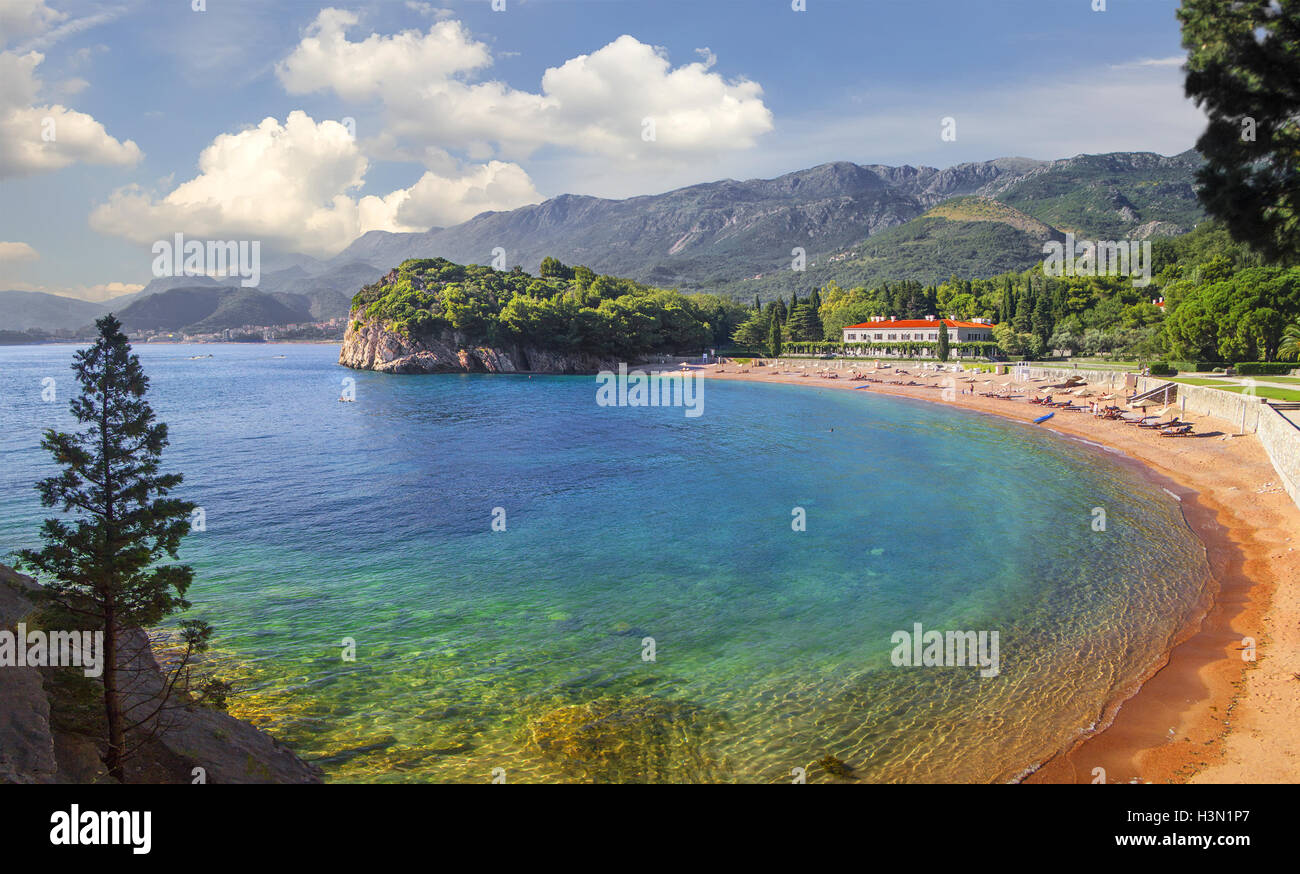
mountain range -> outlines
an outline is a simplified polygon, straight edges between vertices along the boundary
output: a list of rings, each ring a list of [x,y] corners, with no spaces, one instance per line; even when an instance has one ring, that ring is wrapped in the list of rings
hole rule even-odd
[[[509,211],[483,213],[459,225],[417,233],[367,232],[328,261],[289,255],[279,269],[264,270],[257,293],[273,299],[256,306],[250,293],[237,298],[241,313],[284,316],[272,303],[315,320],[346,316],[351,295],[407,258],[443,257],[455,262],[489,264],[504,249],[504,263],[536,273],[544,256],[658,286],[723,292],[747,300],[819,287],[832,280],[844,287],[907,278],[936,283],[954,274],[972,278],[1028,268],[1042,259],[1042,243],[1071,231],[1081,239],[1141,239],[1187,232],[1205,217],[1196,198],[1193,176],[1203,161],[1195,151],[1170,156],[1136,152],[1084,155],[1050,162],[1016,157],[960,164],[947,168],[829,163],[764,180],[708,182],[664,193],[617,200],[568,194]],[[18,298],[0,291],[0,330],[88,325],[79,301],[60,307],[52,295]],[[232,288],[238,280],[174,277],[154,280],[140,292],[107,302],[100,313],[183,288]],[[804,270],[792,270],[796,249],[803,249]],[[215,316],[215,309],[183,327]]]
[[[270,295],[260,290],[215,284],[181,287],[138,298],[115,313],[127,331],[183,332],[192,334],[213,333],[245,326],[264,326],[311,322],[311,299],[305,296],[278,292]]]

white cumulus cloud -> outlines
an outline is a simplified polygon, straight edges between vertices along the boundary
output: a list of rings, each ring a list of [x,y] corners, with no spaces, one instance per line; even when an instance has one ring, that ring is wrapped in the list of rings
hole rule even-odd
[[[218,136],[200,155],[198,175],[161,195],[133,185],[120,189],[90,214],[91,228],[144,244],[169,238],[178,231],[194,238],[259,240],[269,248],[327,256],[335,253],[369,230],[406,231],[426,230],[431,224],[453,224],[489,209],[510,209],[542,199],[519,166],[495,161],[446,176],[428,172],[412,186],[382,195],[359,195],[369,164],[345,126],[335,121],[315,121],[302,111],[293,111],[283,123],[272,117],[245,131]]]
[[[431,226],[448,226],[462,222],[484,211],[509,209],[543,200],[529,176],[519,165],[494,160],[482,165],[475,165],[462,175],[451,177],[427,172],[410,188],[398,193],[404,196],[396,205],[395,219],[402,225],[426,229]]]
[[[39,51],[0,51],[0,178],[56,170],[77,162],[105,165],[131,165],[141,160],[142,154],[135,142],[119,140],[109,135],[102,124],[89,115],[56,103],[43,103],[39,97],[42,85],[35,71],[45,58]],[[50,9],[42,0],[0,0],[0,47],[18,38],[43,35],[66,17]],[[74,82],[64,84],[64,94],[73,94],[80,89]]]
[[[3,0],[0,4],[0,49],[18,40],[42,34],[66,18],[66,15],[50,8],[44,0]]]
[[[454,74],[486,66],[491,62],[485,45],[472,41],[457,21],[436,22],[425,35],[413,29],[389,36],[374,34],[359,42],[348,41],[344,33],[359,22],[355,13],[338,9],[323,9],[291,56],[276,67],[280,78],[289,93],[299,94],[330,88],[346,99],[359,99],[444,79]]]
[[[15,262],[35,260],[39,258],[37,251],[26,242],[14,242],[0,241],[0,262]]]
[[[356,41],[346,36],[359,22],[354,13],[336,9],[322,9],[296,48],[276,68],[283,86],[293,95],[329,91],[346,100],[379,100],[387,110],[387,138],[416,150],[432,145],[463,150],[480,159],[494,154],[514,158],[526,157],[542,146],[559,146],[608,158],[641,160],[747,149],[772,127],[772,114],[763,103],[761,85],[746,79],[728,80],[714,70],[718,58],[705,49],[701,60],[674,68],[663,52],[626,34],[592,53],[575,57],[544,71],[538,93],[516,89],[500,81],[471,81],[492,63],[487,46],[475,40],[460,22],[443,19],[424,32],[413,30],[390,35],[371,34]]]

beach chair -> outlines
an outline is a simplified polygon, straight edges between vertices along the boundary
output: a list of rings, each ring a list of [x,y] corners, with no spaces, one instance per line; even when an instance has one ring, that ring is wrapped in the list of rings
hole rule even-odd
[[[1167,427],[1162,429],[1158,432],[1160,436],[1167,437],[1180,437],[1193,436],[1193,425],[1190,423],[1184,423],[1171,427]]]

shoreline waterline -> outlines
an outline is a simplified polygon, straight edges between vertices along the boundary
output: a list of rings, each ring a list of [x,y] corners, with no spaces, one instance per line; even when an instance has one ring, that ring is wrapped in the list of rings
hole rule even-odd
[[[1228,737],[1243,726],[1229,718],[1253,698],[1245,684],[1255,672],[1241,657],[1243,637],[1281,644],[1281,619],[1269,616],[1280,580],[1300,566],[1295,552],[1269,557],[1259,526],[1243,519],[1243,503],[1260,504],[1267,495],[1274,528],[1294,534],[1299,513],[1286,494],[1243,491],[1252,476],[1273,473],[1264,451],[1252,437],[1225,437],[1232,448],[1194,466],[1178,462],[1208,439],[1170,440],[1085,415],[1059,416],[1038,427],[1117,456],[1116,461],[1179,498],[1184,521],[1201,544],[1211,571],[1211,582],[1202,604],[1136,686],[1114,697],[1091,727],[1044,762],[1024,768],[1022,782],[1186,782],[1213,768],[1212,782],[1257,781],[1260,768],[1275,780],[1296,780],[1246,751],[1230,757]],[[959,394],[952,400],[939,400],[933,387],[867,383],[869,393],[980,412],[1029,425],[1040,408],[1023,403]],[[727,373],[695,367],[695,373],[710,379],[854,390],[865,384],[848,380],[774,373]],[[1243,456],[1248,465],[1225,474],[1222,455]],[[1271,724],[1284,727],[1284,714]]]

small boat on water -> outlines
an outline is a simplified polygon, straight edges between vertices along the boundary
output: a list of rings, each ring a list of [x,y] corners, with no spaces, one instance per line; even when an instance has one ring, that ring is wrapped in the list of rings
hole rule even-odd
[[[1039,424],[1053,417],[1054,415],[1054,411],[1053,413],[1049,413],[1033,420],[1035,424]]]
[[[190,356],[189,360],[202,360],[212,358],[213,356],[211,353],[206,355]]]

